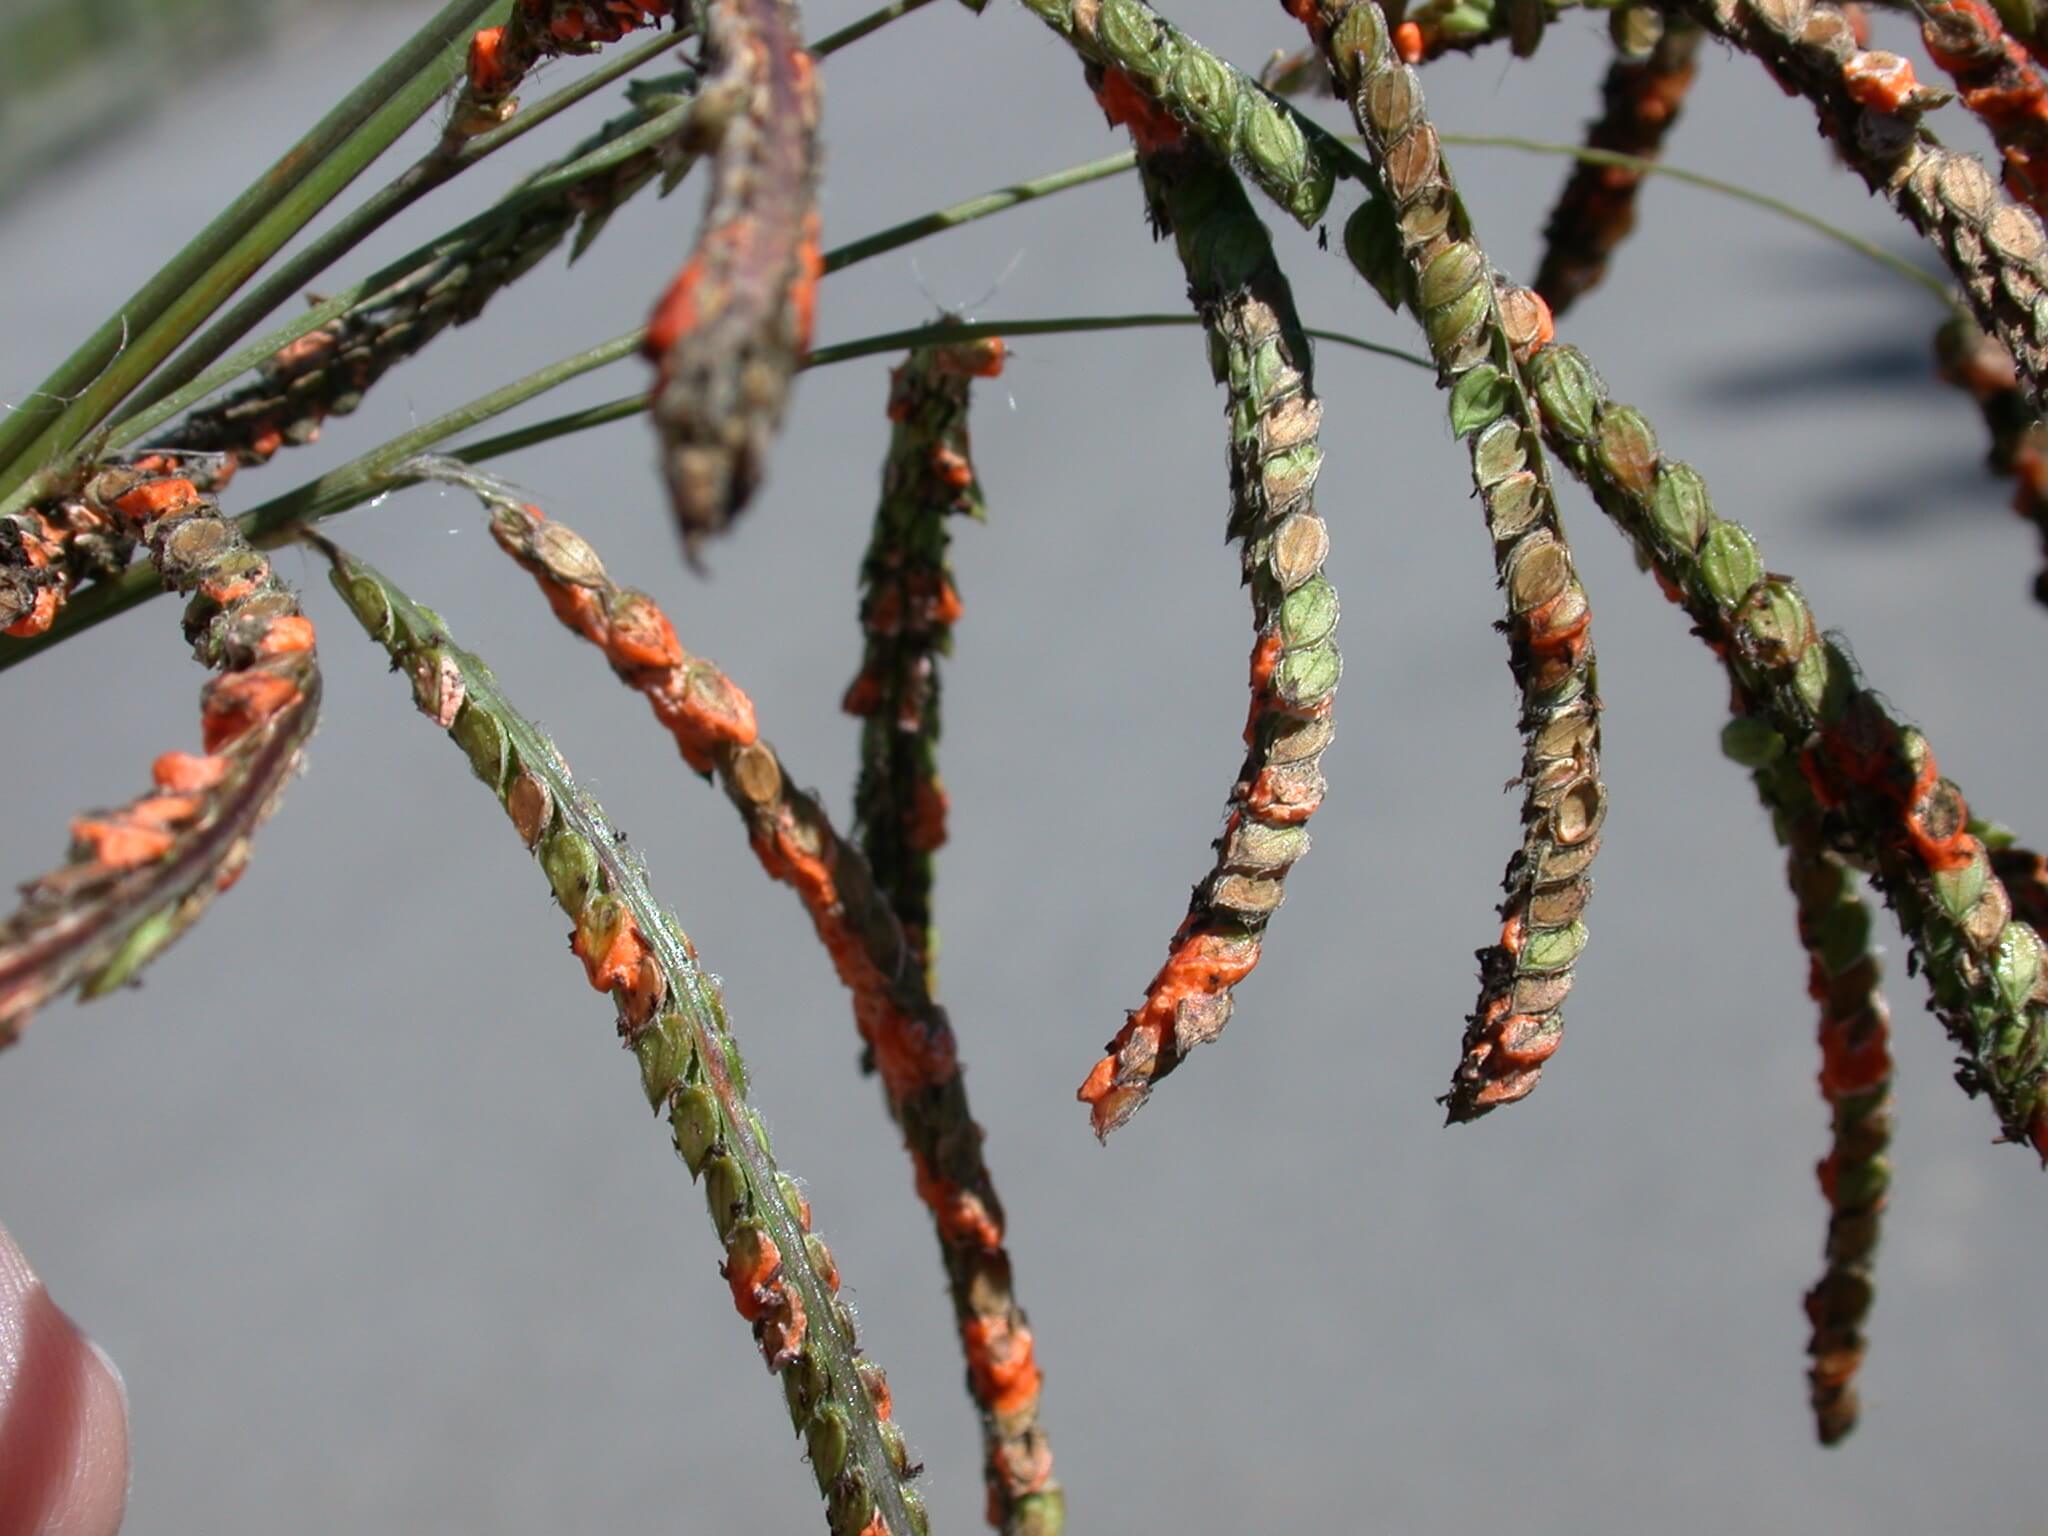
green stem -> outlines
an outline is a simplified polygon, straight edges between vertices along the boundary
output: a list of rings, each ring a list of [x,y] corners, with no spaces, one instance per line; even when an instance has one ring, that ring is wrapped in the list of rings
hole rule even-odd
[[[548,738],[509,703],[484,663],[455,645],[444,624],[367,565],[316,538],[334,565],[334,583],[359,621],[402,670],[429,682],[417,689],[423,711],[442,725],[507,811],[575,926],[575,948],[595,986],[614,995],[622,1037],[637,1056],[648,1101],[669,1118],[677,1151],[704,1187],[736,1298],[773,1370],[782,1376],[792,1421],[806,1443],[835,1536],[857,1536],[876,1516],[893,1536],[917,1536],[925,1527],[921,1499],[910,1489],[904,1438],[880,1409],[880,1373],[861,1359],[851,1312],[840,1298],[837,1265],[810,1227],[808,1204],[774,1161],[762,1119],[746,1100],[746,1069],[728,1023],[718,983],[701,968],[683,928],[650,894],[644,870],[599,806],[578,786]]]
[[[1002,188],[881,230],[829,252],[824,259],[824,272],[828,273],[1033,200],[1129,171],[1137,164],[1133,153],[1123,152]]]
[[[458,225],[232,354],[179,390],[124,421],[108,436],[108,451],[133,444],[162,424],[250,369],[264,363],[284,347],[328,323],[400,289],[407,289],[445,262],[456,261],[467,247],[490,245],[575,188],[608,173],[673,136],[688,118],[691,103],[684,102],[620,137],[538,175],[496,205]],[[0,512],[11,511],[31,498],[26,488],[0,505]]]
[[[243,515],[238,524],[256,543],[278,543],[293,526],[333,515],[419,480],[394,469],[400,462],[550,389],[636,351],[644,334],[637,329],[563,360],[459,407]],[[1200,321],[1187,313],[951,323],[904,329],[812,351],[804,367],[826,366],[913,347],[1028,334],[1063,334],[1196,325]],[[133,567],[113,579],[92,584],[66,605],[49,630],[32,640],[0,639],[0,673],[31,659],[50,646],[131,609],[155,594],[145,572]],[[457,452],[474,463],[639,414],[647,409],[646,394],[637,393],[481,441]],[[1425,368],[1432,365],[1419,355],[1332,330],[1304,328],[1311,337]]]
[[[1948,284],[1934,274],[1880,246],[1791,203],[1745,186],[1652,159],[1590,147],[1505,135],[1475,135],[1443,133],[1439,141],[1450,146],[1506,149],[1524,153],[1569,158],[1584,164],[1622,168],[1644,175],[1660,176],[1709,191],[1760,208],[1826,237],[1931,293],[1946,308],[1953,308],[1956,300]]]
[[[933,0],[894,0],[817,41],[810,49],[814,57],[824,57],[898,19],[930,4]]]
[[[0,427],[0,486],[10,486],[40,465],[67,453],[252,274],[434,105],[460,70],[467,37],[486,14],[509,9],[510,0],[450,0],[441,12],[364,81],[297,146],[158,274],[41,386],[39,393],[68,399],[57,417],[37,431],[37,413],[23,412]]]
[[[468,140],[452,153],[431,152],[363,202],[254,287],[121,406],[111,419],[117,427],[188,384],[264,317],[288,301],[312,279],[411,204],[570,107],[675,46],[681,34],[667,34],[607,57],[604,63],[497,128]]]

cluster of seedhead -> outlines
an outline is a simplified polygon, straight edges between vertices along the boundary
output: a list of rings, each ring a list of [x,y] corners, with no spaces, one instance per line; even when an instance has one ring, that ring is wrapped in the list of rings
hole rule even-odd
[[[1323,797],[1340,672],[1328,511],[1315,497],[1328,436],[1306,327],[1248,186],[1307,229],[1342,214],[1341,256],[1420,331],[1485,529],[1519,705],[1521,832],[1444,1103],[1459,1122],[1527,1098],[1560,1047],[1607,809],[1590,604],[1558,509],[1553,464],[1583,484],[1724,668],[1732,710],[1723,749],[1748,771],[1786,855],[1832,1127],[1818,1177],[1830,1211],[1823,1275],[1808,1294],[1811,1407],[1825,1443],[1852,1430],[1888,1175],[1892,1059],[1866,886],[1894,911],[1957,1053],[1960,1084],[1990,1101],[2002,1136],[2048,1157],[2048,863],[1971,813],[1923,734],[1896,713],[1687,465],[1556,331],[1555,318],[1597,285],[1621,246],[1709,33],[1751,54],[1815,111],[1842,158],[1932,240],[1958,285],[1939,364],[1982,408],[1997,468],[2048,540],[2047,90],[2042,36],[1972,0],[1943,0],[1922,15],[1927,46],[2000,148],[2001,177],[1940,145],[1924,119],[1951,98],[1871,42],[1862,12],[1824,0],[1677,0],[1609,6],[1615,51],[1585,151],[1557,201],[1533,288],[1497,269],[1457,188],[1415,66],[1498,40],[1531,54],[1566,0],[1282,0],[1312,46],[1252,79],[1137,0],[1024,0],[1073,50],[1101,110],[1130,136],[1153,232],[1171,242],[1225,407],[1226,524],[1252,604],[1249,707],[1222,830],[1157,972],[1078,1091],[1104,1138],[1232,1017]],[[501,201],[268,342],[256,377],[123,453],[122,418],[85,423],[52,462],[22,460],[29,427],[0,422],[0,632],[46,645],[134,571],[190,596],[185,635],[214,676],[202,696],[202,753],[165,753],[145,796],[74,821],[71,853],[0,927],[0,1045],[57,992],[98,993],[131,977],[242,871],[252,834],[295,770],[320,696],[310,623],[251,539],[417,480],[453,481],[480,497],[494,541],[651,711],[690,769],[722,788],[766,874],[791,889],[847,992],[864,1066],[877,1075],[939,1245],[982,1443],[990,1523],[1009,1536],[1057,1536],[1065,1504],[1042,1423],[1038,1344],[1014,1293],[1006,1220],[966,1096],[962,1040],[939,1001],[934,876],[949,806],[939,764],[943,663],[965,609],[948,560],[953,518],[986,515],[967,430],[973,382],[1000,374],[1006,349],[994,330],[945,317],[916,333],[890,379],[880,495],[857,586],[859,664],[842,705],[863,724],[848,836],[770,744],[740,683],[685,644],[653,597],[615,581],[590,542],[463,458],[419,455],[421,431],[236,522],[215,498],[232,475],[306,441],[449,326],[463,323],[572,235],[572,260],[639,188],[710,160],[705,217],[645,328],[562,365],[549,383],[638,350],[654,365],[644,394],[468,449],[470,459],[646,409],[687,553],[731,527],[763,479],[818,304],[820,103],[815,60],[924,3],[903,0],[809,47],[793,0],[712,0],[683,14],[661,0],[499,0],[453,0],[475,12],[446,133],[390,200],[398,207],[518,127],[516,92],[538,64],[671,22],[699,44],[683,73],[628,86],[631,111]],[[836,1266],[797,1183],[774,1162],[718,988],[614,827],[442,619],[324,538],[345,601],[499,801],[551,886],[589,985],[609,996],[647,1097],[706,1198],[731,1299],[783,1387],[837,1536],[911,1536],[927,1523],[882,1371],[860,1353]],[[1284,99],[1321,78],[1349,111],[1361,152]],[[934,230],[1040,194],[1020,190],[932,216]],[[135,408],[154,411],[212,359],[199,357]],[[461,429],[539,390],[495,392]]]

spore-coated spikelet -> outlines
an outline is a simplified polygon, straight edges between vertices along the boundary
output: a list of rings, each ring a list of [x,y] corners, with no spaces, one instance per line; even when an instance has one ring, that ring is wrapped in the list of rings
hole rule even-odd
[[[1237,168],[1306,228],[1314,228],[1327,210],[1334,187],[1334,166],[1311,142],[1296,114],[1251,78],[1193,40],[1140,0],[1104,0],[1077,5],[1068,0],[1023,0],[1026,6],[1056,31],[1091,65],[1126,75],[1136,93]]]
[[[1281,902],[1285,875],[1310,844],[1305,825],[1325,793],[1319,762],[1333,735],[1331,711],[1342,665],[1335,639],[1338,597],[1322,570],[1330,538],[1313,500],[1321,459],[1321,407],[1313,391],[1309,347],[1267,234],[1229,166],[1190,137],[1121,71],[1095,72],[1096,94],[1111,117],[1133,133],[1155,228],[1175,241],[1193,302],[1208,333],[1212,373],[1225,390],[1231,490],[1227,532],[1240,544],[1243,579],[1251,591],[1255,632],[1245,749],[1210,872],[1194,889],[1165,961],[1078,1093],[1100,1138],[1124,1123],[1192,1049],[1215,1038],[1232,1015],[1234,990],[1258,964],[1266,924]]]
[[[266,558],[248,545],[214,500],[168,456],[154,455],[95,476],[77,498],[77,506],[112,525],[92,524],[92,536],[141,542],[166,587],[191,595],[183,625],[198,660],[218,672],[202,692],[202,754],[166,752],[152,765],[153,789],[127,806],[74,819],[70,862],[24,887],[24,903],[0,925],[0,1046],[10,1044],[42,1002],[75,984],[89,998],[126,982],[197,919],[217,893],[235,882],[248,859],[252,837],[298,768],[321,694],[311,624]]]
[[[691,558],[705,537],[722,531],[743,511],[761,480],[796,369],[809,346],[821,254],[818,205],[818,91],[814,63],[804,47],[793,0],[711,0],[705,15],[705,48],[712,65],[687,134],[694,145],[715,144],[708,208],[693,251],[653,311],[644,350],[658,370],[651,398],[673,510]]]
[[[873,530],[861,570],[863,659],[843,698],[844,711],[863,721],[853,836],[931,981],[931,900],[934,854],[946,839],[947,795],[937,767],[942,695],[939,658],[948,653],[962,603],[947,560],[951,517],[984,515],[967,430],[972,380],[999,375],[1004,361],[1003,343],[991,340],[919,349],[892,372],[887,410],[892,433]]]
[[[1040,1379],[1032,1333],[1013,1292],[1003,1209],[982,1153],[983,1132],[973,1119],[952,1026],[929,989],[926,971],[860,852],[840,838],[818,800],[801,789],[759,730],[751,700],[719,667],[684,650],[668,618],[649,596],[614,584],[595,550],[574,531],[519,500],[504,485],[447,459],[410,460],[407,471],[466,484],[485,501],[495,541],[534,578],[559,621],[602,651],[620,680],[643,695],[694,771],[715,776],[739,813],[764,871],[796,893],[850,998],[860,1038],[877,1067],[911,1159],[917,1193],[933,1216],[982,1426],[992,1523],[1009,1536],[1056,1536],[1064,1498],[1052,1475],[1052,1452],[1037,1415]]]
[[[1743,712],[1776,732],[1829,817],[1840,847],[1851,847],[1895,913],[1928,982],[1933,1007],[1959,1052],[1957,1078],[1967,1093],[1989,1097],[2006,1139],[2048,1156],[2048,972],[2039,931],[2019,918],[1958,786],[1940,774],[1930,743],[1862,681],[1842,641],[1825,636],[1794,582],[1769,573],[1749,532],[1715,512],[1703,478],[1690,465],[1663,459],[1642,413],[1613,403],[1591,365],[1576,349],[1556,345],[1537,354],[1530,368],[1547,433],[1557,452],[1623,530],[1725,666]]]
[[[517,0],[505,24],[479,30],[470,40],[463,86],[450,113],[442,150],[450,153],[470,137],[506,122],[517,109],[516,93],[530,70],[545,60],[558,56],[591,53],[641,27],[658,27],[673,9],[670,0]]]
[[[488,668],[454,643],[442,621],[365,564],[317,538],[333,564],[333,582],[360,623],[413,682],[416,703],[463,751],[543,870],[558,904],[571,921],[570,946],[592,987],[613,998],[620,1037],[636,1059],[642,1091],[653,1110],[667,1118],[675,1149],[701,1187],[720,1248],[719,1272],[771,1371],[779,1375],[792,1423],[805,1442],[833,1536],[924,1536],[926,1524],[880,1370],[862,1357],[834,1258],[815,1232],[801,1187],[777,1166],[763,1119],[748,1102],[745,1067],[727,1019],[719,984],[699,966],[694,946],[674,917],[654,901],[636,855],[574,780],[547,738],[505,700]]]
[[[1713,34],[1755,55],[1786,89],[1806,97],[1843,160],[1937,247],[1980,324],[2011,352],[2029,400],[2040,410],[2048,384],[2048,235],[2035,211],[2007,198],[1981,162],[1946,149],[1920,119],[1949,95],[1917,83],[1910,62],[1899,55],[1862,48],[1852,19],[1831,0],[1675,0],[1674,7]]]
[[[1618,52],[1603,81],[1601,116],[1589,125],[1585,142],[1590,148],[1654,160],[1678,117],[1695,73],[1701,30],[1683,17],[1668,22],[1651,6],[1630,5],[1614,12]],[[1533,285],[1557,317],[1602,280],[1612,255],[1634,228],[1637,198],[1645,173],[1632,168],[1587,162],[1574,167],[1545,226],[1545,252]]]
[[[1562,1006],[1588,933],[1583,919],[1607,801],[1600,770],[1600,706],[1588,603],[1556,508],[1534,408],[1521,383],[1520,367],[1552,339],[1549,309],[1532,291],[1499,285],[1443,161],[1416,72],[1398,56],[1378,6],[1349,0],[1286,0],[1325,51],[1334,79],[1365,139],[1378,194],[1359,217],[1391,221],[1391,239],[1346,238],[1370,278],[1379,268],[1371,253],[1398,250],[1400,269],[1379,276],[1407,299],[1420,320],[1448,396],[1452,431],[1469,442],[1471,468],[1506,598],[1510,665],[1521,693],[1523,837],[1505,872],[1500,938],[1478,954],[1480,991],[1445,1102],[1451,1122],[1472,1120],[1531,1093],[1562,1037]]]
[[[2042,565],[2031,586],[2036,601],[2048,607],[2048,428],[2022,391],[2009,353],[1967,316],[1958,314],[1938,328],[1934,344],[1940,376],[1968,394],[1977,404],[1991,442],[1986,461],[1991,471],[2014,481],[2013,510],[2036,528],[2042,552]]]
[[[1784,739],[1762,719],[1739,713],[1722,734],[1725,753],[1748,768],[1786,854],[1788,881],[1795,898],[1798,936],[1808,958],[1808,993],[1818,1008],[1819,1088],[1831,1111],[1830,1149],[1815,1171],[1830,1211],[1822,1276],[1804,1297],[1810,1327],[1808,1385],[1817,1438],[1825,1445],[1838,1444],[1855,1428],[1861,1407],[1855,1381],[1866,1349],[1865,1325],[1874,1297],[1876,1251],[1890,1174],[1891,1096],[1890,1028],[1873,937],[1873,913],[1858,892],[1856,875],[1830,844],[1825,812]]]
[[[644,149],[544,193],[529,192],[530,185],[625,138],[688,101],[696,78],[687,72],[634,83],[627,88],[633,109],[608,122],[563,160],[538,172],[507,196],[520,205],[508,221],[451,243],[439,242],[424,248],[417,266],[385,283],[361,304],[280,349],[261,366],[255,381],[186,416],[156,439],[176,449],[231,454],[244,465],[263,464],[283,448],[315,442],[327,417],[347,415],[391,368],[420,352],[447,328],[469,324],[491,301],[574,233],[573,259],[616,210],[676,161],[658,146]]]

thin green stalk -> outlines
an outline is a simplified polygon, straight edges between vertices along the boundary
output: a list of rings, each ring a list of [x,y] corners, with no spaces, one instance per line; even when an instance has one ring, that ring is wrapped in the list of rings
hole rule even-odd
[[[622,136],[540,173],[491,208],[459,224],[235,352],[174,393],[122,423],[108,435],[107,452],[136,443],[165,422],[296,341],[353,310],[411,286],[468,245],[497,241],[532,217],[536,211],[670,139],[687,120],[691,106],[686,101]],[[20,493],[0,505],[0,512],[12,509],[29,498]]]
[[[114,322],[120,343],[58,415],[13,456],[0,480],[3,486],[68,452],[256,271],[437,102],[460,68],[464,39],[479,17],[511,0],[452,0],[441,14],[380,68],[331,117],[361,103],[350,115],[357,125],[316,160],[285,162],[282,169],[289,182],[280,196],[269,202],[202,268],[188,271],[177,261],[172,265],[186,281],[157,293],[162,274],[143,290],[154,303],[138,302]],[[0,457],[7,453],[8,441],[0,436]],[[203,233],[196,245],[210,245]]]
[[[1511,136],[1443,133],[1439,137],[1442,144],[1459,147],[1498,148],[1532,154],[1570,158],[1584,164],[1622,168],[1647,176],[1659,176],[1704,189],[1764,210],[1802,226],[1858,254],[1929,292],[1946,307],[1954,307],[1954,294],[1946,281],[1887,249],[1789,202],[1738,184],[1656,160],[1596,148]]]
[[[293,527],[343,511],[418,481],[396,468],[397,464],[556,386],[637,351],[644,332],[635,329],[467,403],[243,515],[238,526],[260,545],[279,543]],[[1187,313],[951,323],[904,329],[813,350],[803,366],[818,367],[916,347],[1019,335],[1079,333],[1196,325],[1200,321]],[[93,584],[68,603],[48,631],[32,640],[0,639],[0,673],[30,659],[48,647],[131,609],[155,594],[145,572],[133,567],[114,579]],[[638,393],[480,441],[456,452],[467,461],[480,462],[536,444],[640,414],[649,408],[646,394]],[[1425,368],[1432,365],[1421,356],[1330,329],[1304,328],[1308,336]]]
[[[468,324],[563,241],[571,241],[571,262],[598,235],[614,212],[664,171],[662,150],[650,148],[620,162],[601,178],[582,179],[488,236],[451,246],[405,279],[264,363],[256,380],[189,415],[155,442],[180,450],[232,452],[245,465],[265,462],[284,445],[314,441],[326,416],[354,411],[364,393],[397,364],[419,353],[449,326]],[[629,113],[606,123],[577,156],[636,137],[652,120],[680,115],[691,105],[696,77],[687,71],[635,85]],[[669,164],[660,184],[670,187],[689,166],[687,160]]]
[[[260,221],[304,182],[316,176],[362,132],[381,108],[407,94],[429,75],[440,79],[435,94],[452,78],[448,51],[489,11],[508,8],[512,0],[449,0],[439,13],[350,93],[279,160],[158,271],[0,423],[0,489],[7,488],[39,459],[28,450],[48,417],[43,402],[69,402],[97,378],[130,341],[236,249]]]
[[[893,0],[816,42],[810,50],[815,57],[823,57],[877,30],[891,22],[921,9],[933,0]]]
[[[811,1227],[809,1207],[795,1182],[776,1166],[762,1119],[746,1100],[747,1075],[716,981],[701,968],[684,929],[651,895],[639,858],[572,776],[547,737],[508,702],[485,664],[456,646],[443,623],[370,567],[317,538],[333,565],[334,584],[365,629],[413,679],[421,710],[446,731],[506,810],[574,926],[572,946],[594,987],[614,996],[621,1035],[637,1058],[647,1100],[669,1119],[675,1148],[704,1189],[736,1307],[750,1323],[771,1370],[781,1376],[792,1422],[804,1439],[834,1536],[863,1536],[874,1521],[894,1536],[921,1536],[927,1525],[901,1433],[888,1419],[881,1373],[861,1358],[852,1313],[840,1298],[838,1266]]]
[[[600,65],[499,127],[465,141],[452,153],[431,152],[387,184],[254,286],[230,310],[147,381],[111,418],[116,427],[190,383],[258,322],[297,294],[308,282],[411,204],[598,90],[673,48],[683,34],[670,34],[613,54]]]
[[[533,215],[536,210],[634,158],[672,141],[689,118],[690,104],[684,103],[613,140],[588,148],[530,178],[500,202],[430,240],[361,281],[330,296],[145,407],[120,416],[105,445],[106,452],[128,446],[284,348],[454,255],[465,244],[493,239]],[[1028,182],[982,200],[991,205],[935,227],[950,227],[1065,188],[1063,183],[1040,187]],[[467,154],[524,131],[532,117],[551,108],[554,96],[505,126],[480,136],[460,153]],[[677,38],[673,34],[622,57],[635,59],[671,47]],[[873,238],[891,237],[892,243],[876,247],[879,252],[922,236],[897,229]],[[26,491],[0,503],[0,511],[13,510],[32,498]],[[855,39],[843,38],[812,50],[821,58]],[[563,98],[583,85],[581,81],[556,94]]]
[[[837,248],[825,255],[823,269],[828,273],[1021,204],[1131,170],[1137,162],[1134,154],[1126,151],[1006,187],[900,223]]]

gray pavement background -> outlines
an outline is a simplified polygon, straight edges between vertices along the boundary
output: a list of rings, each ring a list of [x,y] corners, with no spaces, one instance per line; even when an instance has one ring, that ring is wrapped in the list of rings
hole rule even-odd
[[[1833,1454],[1809,1443],[1800,1298],[1818,1266],[1825,1111],[1780,861],[1744,777],[1716,754],[1723,699],[1708,658],[1580,496],[1566,499],[1597,616],[1613,809],[1567,1045],[1530,1103],[1457,1132],[1437,1112],[1515,821],[1513,708],[1482,532],[1436,395],[1402,366],[1325,348],[1331,571],[1347,601],[1333,790],[1235,1023],[1105,1152],[1071,1091],[1158,961],[1236,768],[1246,616],[1222,527],[1221,411],[1192,331],[1028,340],[981,401],[975,434],[994,521],[957,539],[967,616],[948,678],[946,772],[957,810],[941,873],[942,968],[1047,1373],[1045,1406],[1076,1531],[1968,1532],[2041,1532],[2042,1177],[1949,1082],[1945,1043],[1900,975],[1898,1163],[1860,1431]],[[815,1530],[820,1520],[778,1399],[722,1293],[710,1233],[518,844],[300,555],[285,553],[326,639],[326,722],[242,884],[130,994],[46,1013],[0,1071],[0,1217],[126,1374],[136,1420],[132,1532]],[[1974,412],[1929,379],[1925,297],[1788,224],[1686,187],[1658,183],[1613,277],[1567,327],[1809,593],[1985,812],[2041,834],[2039,665],[2048,619],[2027,601],[2034,542],[1984,473]],[[690,781],[637,702],[553,626],[462,495],[419,490],[332,529],[449,616],[635,837],[727,993],[781,1157],[804,1177],[919,1455],[938,1531],[979,1525],[977,1454],[932,1242],[836,987],[791,898],[761,878],[719,797]],[[641,422],[503,463],[750,688],[787,762],[844,808],[856,730],[835,708],[856,650],[852,585],[884,443],[882,359],[806,376],[766,495],[699,582],[677,560]],[[22,389],[410,27],[413,7],[318,17],[271,57],[230,67],[71,187],[44,183],[0,225],[12,386]],[[1113,148],[1064,49],[1019,7],[931,7],[827,64],[829,241]],[[155,751],[192,742],[197,676],[161,603],[5,677],[8,878],[51,863],[72,809],[128,796]],[[992,317],[1176,307],[1182,285],[1123,181],[1064,196],[830,279],[821,342],[918,322],[941,300]],[[625,212],[573,272],[555,262],[375,391],[359,416],[234,490],[242,506],[516,373],[636,322],[683,250],[701,191]],[[1914,247],[1752,63],[1711,52],[1672,158],[1764,188],[1905,252]],[[1571,19],[1529,64],[1492,52],[1427,74],[1442,127],[1576,136],[1605,56],[1597,22]],[[1496,256],[1526,274],[1562,164],[1474,150],[1453,159]],[[1412,344],[1358,281],[1291,231],[1282,244],[1310,320]],[[1174,14],[1243,63],[1296,39],[1278,10],[1201,0]],[[636,387],[631,364],[539,403],[535,417]],[[432,207],[341,267],[362,272],[450,216]],[[818,34],[859,13],[835,0],[808,7]],[[493,163],[457,201],[481,199],[514,172]],[[1908,22],[1880,19],[1881,46],[1912,47]]]

